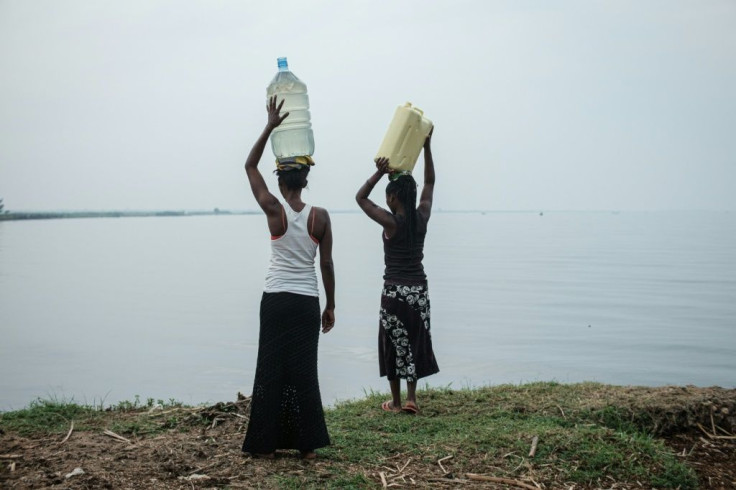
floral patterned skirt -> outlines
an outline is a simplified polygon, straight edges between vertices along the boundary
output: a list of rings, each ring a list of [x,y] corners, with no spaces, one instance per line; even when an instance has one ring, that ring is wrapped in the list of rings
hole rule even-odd
[[[401,378],[414,383],[419,379],[440,372],[433,352],[430,328],[430,304],[426,282],[411,284],[400,284],[393,281],[386,281],[382,291],[379,330],[379,367],[381,376],[385,376],[390,380]]]

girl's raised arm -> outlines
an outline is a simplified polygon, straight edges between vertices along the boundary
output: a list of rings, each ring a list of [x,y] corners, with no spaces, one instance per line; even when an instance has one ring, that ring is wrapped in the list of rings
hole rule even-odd
[[[281,206],[279,201],[274,195],[270,193],[263,177],[258,168],[258,164],[262,156],[266,144],[270,135],[274,128],[278,127],[289,114],[288,112],[280,116],[280,110],[284,103],[284,99],[276,106],[276,96],[272,96],[267,105],[268,117],[268,121],[266,126],[261,134],[254,144],[246,160],[245,169],[252,191],[260,207],[269,218],[279,217],[281,212]]]
[[[385,209],[379,206],[369,199],[369,195],[375,186],[381,179],[384,174],[388,172],[388,159],[383,157],[376,160],[376,164],[377,170],[366,181],[357,192],[356,197],[356,201],[365,214],[382,226],[387,235],[391,236],[396,227],[396,223],[395,219],[391,213]]]
[[[434,130],[434,126],[425,140],[423,151],[424,155],[424,182],[419,204],[416,210],[428,221],[431,213],[435,180],[435,173],[433,159],[431,149],[431,138]]]

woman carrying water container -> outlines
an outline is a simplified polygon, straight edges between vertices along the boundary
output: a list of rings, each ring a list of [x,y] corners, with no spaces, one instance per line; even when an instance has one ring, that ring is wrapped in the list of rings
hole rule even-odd
[[[245,164],[245,169],[253,194],[266,216],[271,238],[271,261],[260,306],[260,326],[258,356],[251,405],[250,418],[242,450],[256,456],[273,458],[277,449],[298,449],[304,459],[316,458],[316,449],[330,444],[325,422],[318,380],[317,361],[320,324],[324,334],[334,327],[334,296],[335,284],[332,257],[332,234],[329,213],[324,209],[310,206],[302,201],[301,192],[307,184],[307,178],[312,160],[308,157],[295,157],[285,164],[282,159],[277,165],[279,191],[284,199],[283,203],[270,193],[258,167],[265,146],[273,130],[279,126],[290,113],[280,114],[284,101],[278,104],[275,96],[268,100],[268,123],[249,154]],[[320,317],[319,295],[314,260],[318,248],[320,256],[320,266],[326,297],[326,306]]]
[[[389,158],[381,157],[376,159],[376,171],[357,192],[356,201],[367,216],[382,226],[385,264],[384,282],[381,299],[379,330],[379,368],[381,376],[386,376],[389,380],[392,398],[382,404],[382,410],[415,414],[420,411],[416,399],[417,380],[440,371],[433,352],[430,330],[430,306],[427,281],[422,262],[424,241],[431,212],[435,175],[430,143],[432,134],[431,129],[423,143],[424,157],[424,183],[418,207],[416,202],[417,196],[417,184],[409,172],[391,171]],[[386,188],[386,202],[390,211],[378,206],[368,198],[372,190],[387,172],[390,180]],[[405,379],[407,387],[406,403],[402,406],[400,379]]]

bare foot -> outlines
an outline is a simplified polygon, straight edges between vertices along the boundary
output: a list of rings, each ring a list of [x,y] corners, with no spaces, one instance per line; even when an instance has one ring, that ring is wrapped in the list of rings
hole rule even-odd
[[[309,460],[313,460],[317,458],[317,454],[313,451],[301,451],[301,455],[302,459]]]

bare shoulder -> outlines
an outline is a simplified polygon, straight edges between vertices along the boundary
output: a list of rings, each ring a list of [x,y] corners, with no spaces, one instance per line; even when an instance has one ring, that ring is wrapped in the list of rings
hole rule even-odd
[[[324,238],[326,234],[331,233],[331,225],[328,211],[324,208],[313,206],[312,216],[310,216],[310,229],[314,237],[320,240]]]
[[[315,216],[319,221],[329,223],[330,218],[329,213],[326,209],[321,207],[315,206],[313,206]]]

